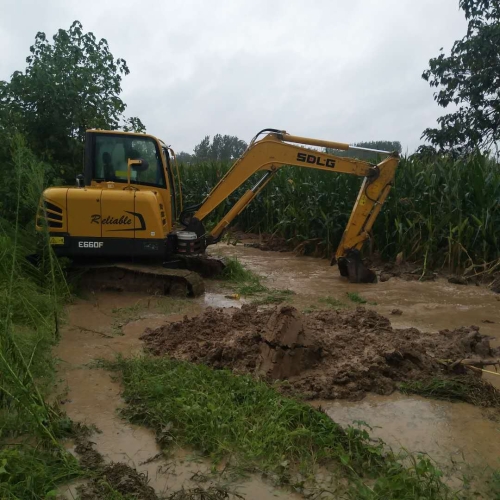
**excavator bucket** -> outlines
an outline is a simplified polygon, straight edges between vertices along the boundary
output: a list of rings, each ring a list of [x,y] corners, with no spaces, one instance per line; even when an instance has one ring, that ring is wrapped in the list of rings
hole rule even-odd
[[[370,270],[363,262],[360,251],[356,249],[352,249],[347,252],[345,256],[339,258],[337,263],[341,276],[348,278],[350,283],[377,283],[377,277],[374,271]]]

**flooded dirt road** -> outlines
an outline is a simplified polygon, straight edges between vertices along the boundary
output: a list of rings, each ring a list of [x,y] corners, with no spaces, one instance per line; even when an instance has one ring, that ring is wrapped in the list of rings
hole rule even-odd
[[[192,459],[194,454],[186,450],[176,450],[173,455],[152,459],[160,453],[152,431],[123,421],[116,412],[124,404],[120,396],[120,384],[112,379],[110,373],[92,365],[98,358],[112,359],[116,354],[131,355],[142,352],[143,343],[139,338],[147,327],[154,328],[182,319],[184,315],[195,316],[208,307],[240,307],[243,302],[226,297],[230,292],[219,282],[207,281],[207,294],[197,299],[154,298],[132,293],[102,292],[77,299],[70,307],[56,354],[60,360],[58,389],[64,409],[73,420],[95,425],[102,432],[92,437],[97,449],[107,460],[124,462],[147,474],[157,493],[170,493],[180,488],[198,486],[191,478],[197,473],[206,474],[210,472],[210,463]],[[263,283],[269,288],[288,289],[294,291],[289,301],[300,310],[326,307],[324,300],[329,297],[349,308],[358,305],[348,298],[347,292],[356,292],[368,302],[366,306],[390,318],[392,325],[399,328],[415,327],[432,332],[474,324],[480,326],[481,332],[494,337],[492,345],[500,345],[500,297],[482,287],[453,285],[444,280],[433,282],[403,281],[397,278],[373,285],[350,284],[341,279],[336,268],[324,260],[295,256],[290,253],[263,252],[257,249],[218,244],[212,252],[237,257],[245,266],[264,277]],[[372,434],[385,440],[389,445],[427,453],[444,465],[455,461],[455,468],[465,473],[464,461],[480,467],[487,465],[498,469],[500,453],[500,422],[482,409],[463,403],[448,403],[394,394],[390,396],[370,395],[358,402],[338,401],[317,401],[337,423],[348,424],[361,420],[373,427]],[[294,498],[290,493],[277,490],[256,476],[247,481],[229,486],[248,498]],[[490,375],[488,379],[500,388],[500,377]],[[398,316],[389,314],[396,308],[403,312]],[[75,487],[68,489],[67,497],[71,498]]]

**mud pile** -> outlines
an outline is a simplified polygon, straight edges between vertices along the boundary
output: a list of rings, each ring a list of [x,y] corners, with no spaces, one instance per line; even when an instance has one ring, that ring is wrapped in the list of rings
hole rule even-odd
[[[500,356],[500,349],[491,349],[488,338],[479,333],[478,326],[464,327],[452,331],[444,330],[436,334],[422,332],[415,328],[393,329],[388,318],[359,306],[355,311],[319,311],[304,316],[291,306],[282,306],[272,310],[258,311],[255,306],[246,305],[240,310],[208,309],[198,316],[152,330],[147,330],[142,337],[150,353],[206,364],[215,368],[227,367],[237,372],[258,374],[270,380],[287,379],[289,384],[283,384],[283,390],[296,391],[307,397],[326,399],[342,398],[359,399],[367,392],[386,394],[393,392],[399,382],[423,379],[439,375],[457,375],[444,366],[443,360],[481,359]]]

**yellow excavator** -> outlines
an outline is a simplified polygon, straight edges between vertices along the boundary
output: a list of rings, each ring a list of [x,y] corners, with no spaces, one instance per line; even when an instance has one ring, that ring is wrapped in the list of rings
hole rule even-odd
[[[253,138],[247,149],[200,204],[183,209],[181,183],[174,151],[162,141],[151,135],[117,131],[91,130],[86,131],[84,173],[77,176],[75,187],[52,187],[44,190],[37,215],[37,230],[48,230],[50,242],[57,255],[69,257],[77,263],[82,263],[95,286],[197,295],[204,291],[201,275],[207,276],[222,271],[218,260],[205,257],[207,246],[218,242],[229,225],[272,179],[281,167],[289,165],[354,175],[364,178],[355,204],[334,259],[342,275],[352,282],[375,282],[377,276],[363,265],[360,252],[391,188],[399,159],[398,153],[374,150],[367,151],[386,155],[385,159],[376,165],[366,161],[330,154],[307,146],[321,147],[327,150],[367,150],[341,143],[295,136],[276,129],[264,129]],[[247,191],[208,233],[202,223],[211,212],[254,174],[264,173],[253,187]]]

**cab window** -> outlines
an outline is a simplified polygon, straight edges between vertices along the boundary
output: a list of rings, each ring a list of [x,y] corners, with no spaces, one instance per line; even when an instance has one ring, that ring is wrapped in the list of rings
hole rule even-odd
[[[129,159],[142,160],[142,165],[135,167],[131,167],[131,183],[149,185],[165,188],[166,186],[162,162],[158,152],[156,143],[152,138],[131,136],[116,136],[109,134],[97,135],[95,140],[94,172],[93,179],[99,181],[127,182],[127,167]]]

